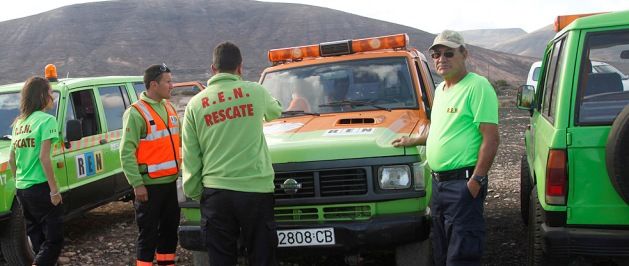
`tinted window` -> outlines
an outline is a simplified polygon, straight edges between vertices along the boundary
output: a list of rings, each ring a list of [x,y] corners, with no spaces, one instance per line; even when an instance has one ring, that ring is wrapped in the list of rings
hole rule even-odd
[[[327,64],[322,64],[267,73],[262,82],[272,95],[281,102],[286,111],[296,111],[303,110],[320,113],[343,112],[374,110],[379,107],[392,108],[417,108],[418,104],[414,88],[410,78],[409,67],[405,58],[381,58],[377,59],[361,60]],[[295,105],[297,109],[289,110]]]
[[[539,79],[541,67],[536,67],[534,70],[532,80],[534,81],[538,81]]]
[[[3,119],[0,119],[0,138],[7,136],[11,136],[12,132],[12,129],[11,125],[15,119],[19,114],[19,110],[21,98],[21,93],[19,92],[0,94],[0,117]],[[53,95],[54,101],[53,108],[46,112],[52,115],[56,116],[58,105],[59,96],[59,92],[53,90]]]
[[[558,67],[560,59],[561,47],[562,47],[563,39],[562,39],[555,43],[551,52],[551,56],[549,62],[550,64],[546,73],[544,82],[542,108],[542,114],[549,118],[550,122],[554,121],[554,109],[551,113],[551,104],[553,106],[557,91],[556,93],[555,89],[559,81],[557,70],[562,68]]]
[[[146,87],[145,87],[144,83],[134,83],[133,86],[134,90],[136,93],[137,99],[140,99],[140,96],[142,92],[146,91]]]
[[[582,62],[580,69],[578,95],[579,110],[577,112],[578,124],[611,124],[620,111],[629,103],[629,61],[629,30],[600,33],[588,33],[586,36],[586,43],[584,47]]]
[[[99,121],[98,110],[94,98],[93,92],[90,88],[90,90],[85,90],[73,92],[70,95],[70,100],[72,101],[73,109],[74,114],[66,116],[66,121],[72,118],[76,119],[80,121],[82,126],[83,136],[89,136],[98,134],[102,133],[101,128]],[[68,107],[68,113],[70,110]]]
[[[123,87],[119,86],[114,86],[112,87],[102,87],[98,89],[101,99],[103,105],[104,113],[105,118],[107,122],[107,130],[110,131],[117,130],[122,128],[122,116],[126,108],[125,100],[124,96],[126,92]]]

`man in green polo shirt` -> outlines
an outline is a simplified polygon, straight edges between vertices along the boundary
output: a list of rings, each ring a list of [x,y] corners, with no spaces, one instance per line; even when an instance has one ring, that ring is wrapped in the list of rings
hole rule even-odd
[[[214,50],[212,71],[215,75],[209,80],[207,88],[196,95],[189,102],[185,111],[182,136],[183,156],[183,181],[184,191],[187,196],[200,201],[201,211],[201,227],[208,252],[210,265],[237,265],[237,241],[242,234],[250,265],[276,265],[275,251],[277,244],[277,238],[274,222],[274,182],[274,174],[268,149],[263,132],[263,120],[269,121],[281,116],[281,106],[260,84],[241,80],[242,59],[239,47],[229,42],[219,44]]]
[[[487,190],[487,175],[496,154],[499,143],[498,124],[498,104],[497,97],[493,88],[486,78],[466,70],[465,61],[469,55],[462,37],[458,32],[445,30],[435,38],[430,50],[437,72],[444,80],[436,89],[432,109],[430,129],[427,136],[403,137],[391,142],[395,147],[404,146],[426,145],[428,163],[433,171],[433,185],[431,202],[432,228],[431,236],[435,265],[481,265],[485,239],[485,222],[483,216],[483,205]]]

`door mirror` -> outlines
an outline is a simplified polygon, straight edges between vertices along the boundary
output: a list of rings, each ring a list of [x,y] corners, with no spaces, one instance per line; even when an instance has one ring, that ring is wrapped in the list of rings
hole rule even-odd
[[[83,137],[82,126],[82,124],[80,120],[76,120],[72,119],[74,120],[68,120],[66,126],[66,140],[67,142],[79,140]]]
[[[523,85],[518,88],[516,103],[518,109],[531,111],[533,109],[534,103],[535,90],[534,86],[530,85]]]

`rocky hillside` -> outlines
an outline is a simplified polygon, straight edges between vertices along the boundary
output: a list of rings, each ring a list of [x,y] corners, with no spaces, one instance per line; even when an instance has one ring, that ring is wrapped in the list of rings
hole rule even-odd
[[[519,36],[500,43],[499,43],[491,48],[495,50],[513,54],[538,58],[542,58],[543,53],[547,44],[555,35],[552,24],[547,26],[525,35]]]
[[[507,40],[508,40],[528,34],[522,29],[518,28],[510,28],[506,29],[483,29],[460,31],[467,43],[489,49],[491,49],[498,44]]]
[[[61,76],[74,77],[104,75],[140,75],[143,69],[150,64],[164,62],[173,68],[177,80],[205,80],[208,76],[212,48],[221,41],[230,40],[239,45],[243,51],[245,60],[245,79],[257,80],[262,70],[269,65],[267,54],[268,49],[346,39],[393,34],[402,32],[409,33],[411,45],[425,51],[433,40],[434,35],[421,30],[330,9],[298,4],[270,3],[242,0],[125,0],[78,4],[23,18],[0,22],[0,51],[4,52],[0,65],[0,84],[22,81],[33,74],[41,75],[46,64],[55,63]],[[470,61],[471,70],[484,74],[489,74],[492,80],[518,81],[523,79],[530,64],[535,59],[500,53],[476,47],[470,47],[472,57]]]

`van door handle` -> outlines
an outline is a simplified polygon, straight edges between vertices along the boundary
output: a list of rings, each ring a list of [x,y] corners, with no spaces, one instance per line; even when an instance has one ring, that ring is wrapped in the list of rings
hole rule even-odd
[[[98,142],[102,145],[107,143],[107,140],[105,139],[102,139]]]

